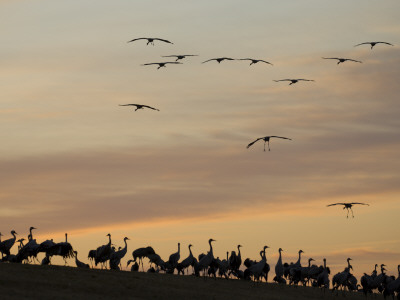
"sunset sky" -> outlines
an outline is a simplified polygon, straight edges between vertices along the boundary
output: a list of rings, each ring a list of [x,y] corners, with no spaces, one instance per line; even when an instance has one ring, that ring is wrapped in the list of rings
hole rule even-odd
[[[13,228],[25,239],[30,226],[38,227],[35,238],[39,241],[49,238],[61,241],[67,231],[71,243],[85,261],[87,252],[107,242],[106,234],[111,233],[114,243],[121,246],[124,236],[129,237],[127,261],[133,249],[150,245],[165,259],[176,250],[178,241],[182,246],[181,258],[187,257],[187,244],[192,243],[195,255],[208,250],[207,239],[215,238],[214,255],[222,258],[239,244],[243,245],[242,256],[257,259],[259,250],[268,244],[267,258],[272,267],[276,262],[279,247],[284,248],[283,261],[294,261],[299,249],[305,250],[304,261],[311,256],[320,264],[325,256],[335,272],[343,270],[347,256],[352,258],[355,275],[371,272],[375,263],[386,263],[390,274],[395,274],[400,260],[400,98],[400,1],[374,0],[220,1],[46,0],[0,0],[0,128],[0,230],[8,239]],[[159,69],[141,64],[175,60],[160,57],[173,54],[197,54],[184,60],[182,64]],[[289,136],[292,140],[271,140],[271,151],[264,152],[262,141],[246,150],[246,145],[255,139],[267,135]],[[371,204],[354,208],[355,219],[347,218],[341,206],[326,207],[329,203],[354,201]],[[273,66],[260,63],[250,66],[248,61],[200,62],[222,56],[237,58],[254,58],[268,60]],[[158,37],[172,41],[174,45],[160,42],[146,46],[146,41],[126,42],[138,37]],[[148,104],[161,110],[138,110],[117,105],[128,103]],[[289,86],[287,82],[273,82],[285,78],[308,78],[316,82],[302,82]],[[321,57],[343,57],[363,61],[339,64]],[[386,41],[395,45],[359,46],[353,45],[371,41]]]

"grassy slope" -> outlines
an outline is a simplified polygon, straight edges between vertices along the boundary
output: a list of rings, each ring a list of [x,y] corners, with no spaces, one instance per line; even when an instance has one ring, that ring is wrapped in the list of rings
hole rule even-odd
[[[181,276],[161,274],[122,272],[103,270],[84,270],[70,267],[9,264],[0,263],[0,299],[7,299],[94,299],[168,299],[172,298],[177,299],[281,299],[289,300],[294,299],[298,300],[305,299],[338,299],[335,295],[328,291],[324,297],[322,290],[299,287],[297,288],[264,283],[256,285],[254,283],[235,280],[213,279],[204,279],[191,276]],[[360,293],[346,293],[346,299],[364,299]],[[341,291],[338,297],[342,298]]]

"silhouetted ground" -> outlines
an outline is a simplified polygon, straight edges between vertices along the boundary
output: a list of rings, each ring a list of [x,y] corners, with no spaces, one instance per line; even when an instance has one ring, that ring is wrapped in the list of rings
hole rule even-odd
[[[0,299],[130,299],[269,299],[295,300],[308,299],[343,299],[344,294],[339,291],[339,297],[329,291],[324,295],[321,290],[312,288],[280,286],[276,284],[257,284],[235,280],[194,278],[193,276],[181,276],[162,274],[122,272],[103,270],[86,270],[69,267],[55,266],[46,266],[11,264],[0,263]],[[345,292],[345,299],[365,299],[361,293],[349,293]]]

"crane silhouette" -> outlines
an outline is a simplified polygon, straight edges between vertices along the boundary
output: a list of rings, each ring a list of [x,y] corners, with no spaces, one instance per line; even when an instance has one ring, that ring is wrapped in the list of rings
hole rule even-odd
[[[221,57],[219,58],[215,58],[207,60],[201,63],[204,63],[215,60],[216,61],[219,63],[220,63],[225,60],[235,60],[232,58],[225,57]]]
[[[147,105],[137,104],[125,104],[121,105],[121,104],[118,106],[136,106],[135,112],[136,111],[140,109],[148,108],[154,110],[158,111],[160,110],[153,107]]]
[[[292,140],[292,139],[286,137],[276,136],[264,136],[266,137],[262,137],[258,138],[252,142],[247,145],[247,148],[251,147],[253,144],[260,140],[264,140],[264,151],[266,151],[265,148],[265,144],[268,143],[268,148],[270,152],[270,149],[269,142],[271,138],[278,138]]]
[[[371,51],[375,45],[380,44],[385,44],[387,45],[394,46],[393,44],[386,42],[364,42],[359,44],[358,44],[353,47],[356,47],[362,45],[367,45],[367,44],[371,45]]]
[[[142,37],[144,38],[136,38],[129,41],[128,42],[128,43],[140,40],[147,40],[147,44],[146,45],[152,44],[154,47],[154,41],[156,40],[161,41],[167,43],[173,44],[173,43],[165,39],[155,38],[148,38]]]
[[[364,203],[353,202],[349,203],[336,203],[327,205],[327,207],[338,205],[343,205],[344,207],[342,208],[347,210],[347,219],[349,215],[349,210],[351,211],[353,219],[354,217],[354,216],[352,208],[353,205],[365,205],[369,206],[369,204]]]
[[[279,280],[284,274],[284,268],[282,262],[282,257],[281,252],[283,251],[280,247],[278,251],[279,253],[279,257],[277,262],[275,266],[276,281],[279,282]]]
[[[170,55],[166,56],[161,56],[164,57],[176,57],[176,61],[181,60],[187,57],[192,56],[199,56],[197,55]]]
[[[361,63],[363,62],[357,60],[345,58],[334,58],[336,57],[329,58],[321,57],[324,59],[333,59],[338,60],[337,64],[343,63],[343,62],[347,61],[351,61]]]
[[[78,252],[77,251],[73,251],[75,255],[75,259],[76,265],[78,268],[85,268],[89,269],[90,267],[89,265],[80,261],[77,257]]]
[[[166,67],[167,64],[183,64],[179,62],[174,61],[176,62],[166,62],[150,63],[142,64],[142,66],[153,65],[158,65],[158,68],[156,69],[159,69],[163,67]]]
[[[290,81],[289,85],[295,84],[296,83],[300,81],[314,81],[316,80],[300,79],[283,79],[279,80],[274,80],[275,82],[286,81]]]
[[[237,59],[240,60],[247,60],[251,61],[250,64],[250,66],[259,62],[262,62],[268,64],[273,65],[273,64],[267,61],[259,59],[245,58],[243,59]]]

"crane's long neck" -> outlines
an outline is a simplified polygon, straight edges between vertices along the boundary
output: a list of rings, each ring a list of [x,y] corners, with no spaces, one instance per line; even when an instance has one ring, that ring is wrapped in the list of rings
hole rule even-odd
[[[238,246],[238,257],[241,257],[240,246]]]
[[[398,265],[398,275],[400,279],[400,265]]]
[[[33,228],[31,226],[30,231],[30,240],[34,239],[33,238],[33,236],[32,232]]]
[[[279,250],[279,257],[278,262],[282,262],[281,250]]]
[[[298,256],[299,254],[297,264],[300,264],[301,260],[301,253],[303,252],[299,251]]]
[[[189,250],[190,256],[193,256],[191,249],[191,245],[190,244],[188,248]]]
[[[326,269],[326,259],[324,259],[324,269]]]
[[[180,243],[178,243],[178,254],[180,254]]]
[[[213,255],[213,250],[212,245],[212,241],[209,241],[210,249],[210,253],[212,257]]]
[[[378,264],[375,264],[375,268],[374,271],[377,272],[377,270]]]
[[[65,233],[65,242],[68,243],[67,237],[68,237],[67,233]]]
[[[111,245],[111,235],[108,235],[109,239],[109,243],[107,244]]]
[[[313,260],[309,259],[308,262],[308,267],[311,267],[311,261]]]
[[[229,252],[227,252],[227,261],[229,261]]]

